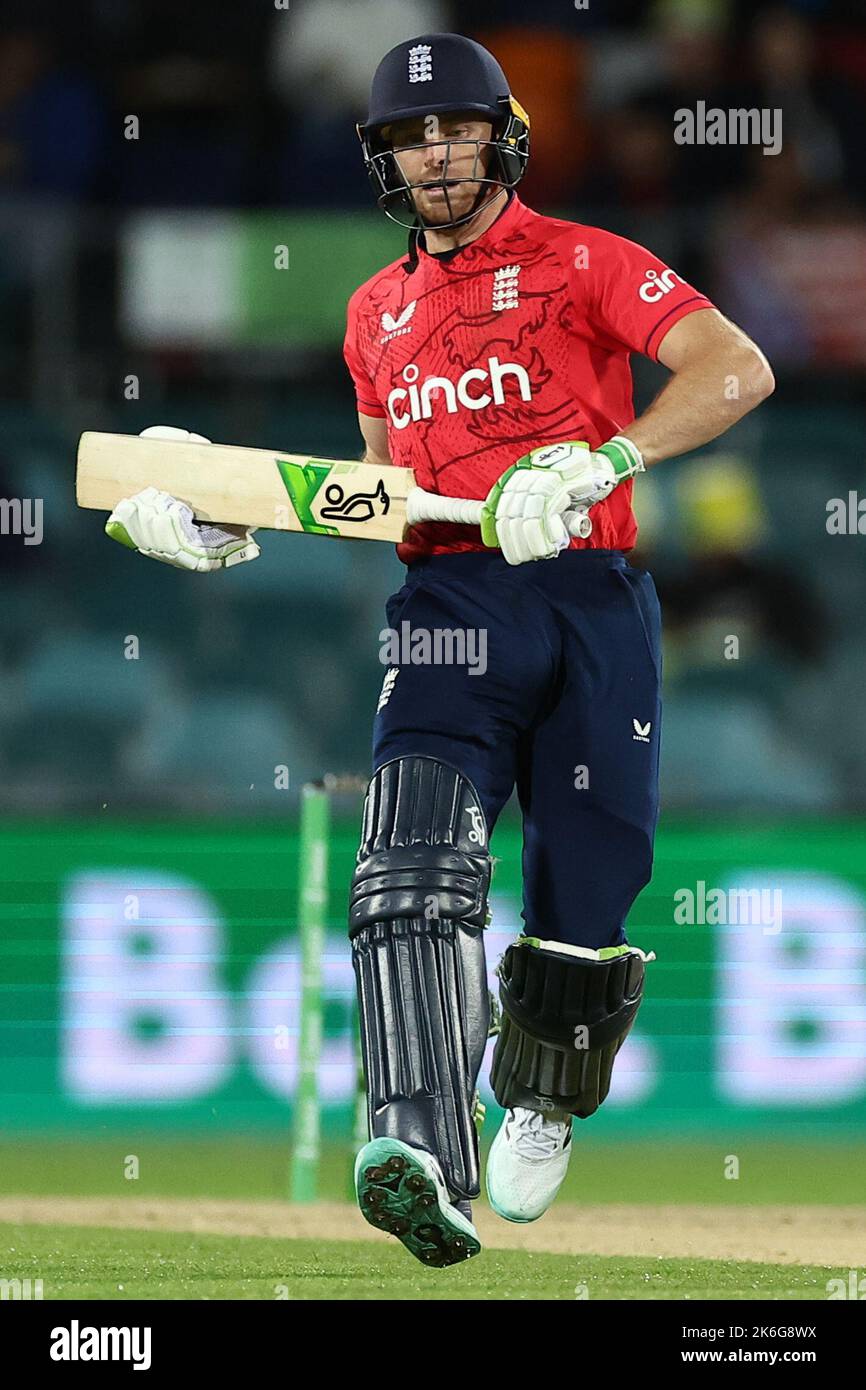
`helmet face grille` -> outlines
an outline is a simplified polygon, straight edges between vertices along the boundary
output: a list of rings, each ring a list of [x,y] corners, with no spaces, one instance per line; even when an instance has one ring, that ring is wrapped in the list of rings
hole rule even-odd
[[[407,229],[426,225],[415,203],[414,191],[429,188],[443,188],[449,218],[430,224],[440,230],[465,224],[475,218],[484,200],[487,188],[513,189],[525,173],[529,152],[529,128],[523,112],[519,115],[509,108],[508,115],[496,123],[501,127],[490,140],[459,139],[434,141],[446,149],[440,177],[409,185],[399,166],[395,153],[383,140],[380,128],[358,127],[367,172],[379,206],[391,220]],[[461,216],[454,215],[449,188],[471,183],[479,186],[479,193],[469,212]],[[449,172],[453,145],[475,146],[472,172],[461,177],[450,177]],[[423,142],[416,145],[404,146],[404,151],[430,147]],[[489,151],[486,167],[481,154]]]

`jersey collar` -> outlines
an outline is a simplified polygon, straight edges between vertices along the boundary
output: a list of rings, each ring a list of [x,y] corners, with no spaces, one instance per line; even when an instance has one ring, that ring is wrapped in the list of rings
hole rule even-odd
[[[426,250],[425,239],[423,230],[417,230],[410,233],[409,246],[409,261],[406,267],[408,275],[413,272],[422,256],[428,262],[438,262],[447,265],[459,258],[462,252],[481,246],[491,248],[507,236],[525,211],[525,207],[514,191],[510,189],[508,200],[493,222],[480,237],[465,245],[443,254],[430,253]]]

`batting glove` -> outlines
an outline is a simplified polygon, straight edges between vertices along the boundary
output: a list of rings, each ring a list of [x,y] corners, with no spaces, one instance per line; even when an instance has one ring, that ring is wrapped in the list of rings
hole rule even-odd
[[[571,492],[572,502],[588,508],[606,499],[620,483],[645,470],[644,460],[638,448],[625,435],[615,435],[598,449],[589,453],[589,469],[585,478],[575,482]],[[552,447],[565,450],[585,450],[588,446],[578,443],[569,443]]]
[[[259,545],[251,539],[252,529],[244,528],[233,529],[195,521],[192,508],[185,503],[153,487],[149,487],[121,501],[110,515],[104,530],[109,537],[142,554],[176,567],[196,572],[207,572],[255,559],[260,553]],[[203,443],[211,443],[205,437],[171,426],[155,426],[142,431],[143,437]]]
[[[500,548],[507,563],[514,565],[534,560],[553,558],[570,543],[570,538],[564,515],[571,507],[571,485],[587,477],[585,459],[588,455],[588,445],[577,447],[534,450],[503,473],[486,498],[480,522],[484,545]]]

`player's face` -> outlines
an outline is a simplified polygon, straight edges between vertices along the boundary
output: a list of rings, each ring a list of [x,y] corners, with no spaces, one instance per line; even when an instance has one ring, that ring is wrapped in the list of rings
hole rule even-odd
[[[455,113],[408,119],[394,124],[389,135],[399,168],[413,190],[413,197],[418,211],[427,224],[448,223],[469,214],[481,186],[476,179],[486,174],[490,152],[488,146],[474,142],[491,140],[492,122],[473,118],[472,113]]]

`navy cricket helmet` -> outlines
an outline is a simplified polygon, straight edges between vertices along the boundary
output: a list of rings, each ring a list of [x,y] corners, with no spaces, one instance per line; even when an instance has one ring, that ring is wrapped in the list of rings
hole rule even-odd
[[[501,64],[482,45],[464,36],[449,33],[426,35],[401,43],[384,56],[373,77],[367,121],[357,127],[368,175],[380,207],[394,222],[411,228],[423,224],[410,187],[399,167],[390,140],[390,127],[400,120],[466,111],[492,121],[490,140],[443,140],[446,152],[441,178],[414,186],[444,188],[450,214],[448,188],[458,183],[479,183],[479,192],[468,215],[435,225],[448,228],[473,220],[492,186],[513,189],[525,172],[529,153],[529,116],[511,94]],[[450,180],[448,170],[452,144],[477,146],[471,176]],[[486,167],[482,152],[489,151]],[[423,148],[423,143],[403,148]]]

